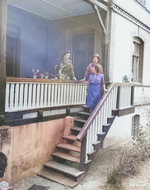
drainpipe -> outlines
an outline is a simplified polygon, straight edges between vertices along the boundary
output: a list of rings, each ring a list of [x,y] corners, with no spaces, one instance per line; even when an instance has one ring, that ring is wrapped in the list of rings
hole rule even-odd
[[[5,93],[6,77],[6,35],[7,19],[7,0],[0,0],[0,116],[3,115],[4,115],[5,111]]]

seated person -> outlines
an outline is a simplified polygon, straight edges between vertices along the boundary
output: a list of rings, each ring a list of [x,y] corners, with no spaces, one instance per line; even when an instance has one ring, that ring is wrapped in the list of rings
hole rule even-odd
[[[70,56],[70,52],[68,50],[63,56],[62,62],[58,65],[56,65],[55,70],[56,70],[57,78],[63,80],[76,80],[75,75],[74,77],[74,72],[72,62],[73,61],[69,60]]]

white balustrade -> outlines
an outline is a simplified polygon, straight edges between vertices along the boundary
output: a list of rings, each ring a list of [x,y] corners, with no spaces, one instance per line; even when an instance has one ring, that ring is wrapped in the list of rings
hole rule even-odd
[[[120,90],[119,103],[119,108],[123,108],[131,106],[131,86],[120,86]]]
[[[10,112],[27,110],[44,108],[71,105],[76,105],[85,104],[86,100],[86,89],[87,85],[83,83],[54,83],[27,82],[6,82],[6,86],[5,107],[5,112]]]
[[[101,103],[100,101],[97,107],[100,106],[101,106],[101,109],[99,109],[96,116],[93,120],[91,124],[89,130],[88,128],[87,133],[86,154],[86,160],[84,161],[88,161],[88,154],[93,152],[94,150],[93,143],[97,142],[97,134],[102,134],[102,126],[105,124],[107,124],[107,117],[108,119],[111,115],[111,111],[114,109],[116,109],[117,97],[117,86],[115,86],[110,93],[104,102],[103,101],[102,99]]]
[[[138,105],[150,103],[150,86],[135,86],[134,89],[134,105]]]

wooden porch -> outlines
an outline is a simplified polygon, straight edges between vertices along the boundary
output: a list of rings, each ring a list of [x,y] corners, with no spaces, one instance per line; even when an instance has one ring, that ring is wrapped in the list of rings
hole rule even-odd
[[[135,106],[138,106],[150,103],[150,86],[145,86],[132,83],[114,83],[109,86],[109,90],[102,98],[91,115],[89,113],[86,107],[84,106],[86,101],[86,90],[87,84],[69,81],[62,81],[42,79],[31,79],[11,78],[7,78],[6,83],[6,94],[5,109],[7,118],[17,115],[20,111],[22,114],[19,120],[27,120],[30,124],[32,116],[41,119],[51,115],[53,110],[57,116],[63,109],[64,117],[71,114],[74,118],[74,125],[70,130],[70,135],[62,136],[63,142],[56,145],[56,150],[52,154],[52,160],[44,164],[44,170],[38,173],[40,175],[52,180],[57,181],[57,175],[61,173],[61,176],[57,182],[64,184],[63,180],[68,181],[65,185],[73,187],[81,180],[88,170],[99,148],[103,146],[103,142],[114,120],[119,117],[134,113]],[[73,114],[70,110],[74,108],[76,109]]]

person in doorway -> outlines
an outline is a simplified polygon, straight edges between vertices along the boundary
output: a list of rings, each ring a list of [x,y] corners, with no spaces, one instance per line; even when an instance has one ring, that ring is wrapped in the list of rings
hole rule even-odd
[[[103,74],[100,73],[100,69],[98,65],[94,64],[93,63],[92,69],[91,67],[92,73],[89,77],[89,83],[87,91],[87,95],[86,104],[89,108],[90,109],[90,113],[92,113],[94,109],[100,100],[101,98],[101,90],[103,89],[104,85],[104,83]]]
[[[82,79],[88,81],[89,79],[89,77],[92,73],[92,69],[93,65],[97,65],[99,68],[101,74],[103,74],[103,69],[101,65],[100,64],[100,60],[101,62],[100,56],[98,54],[94,54],[93,57],[93,63],[90,63],[86,69],[84,76],[84,79]]]
[[[72,62],[69,58],[70,58],[70,51],[68,51],[63,54],[63,58],[60,64],[56,65],[55,70],[56,70],[57,78],[63,80],[76,80],[74,73]]]

